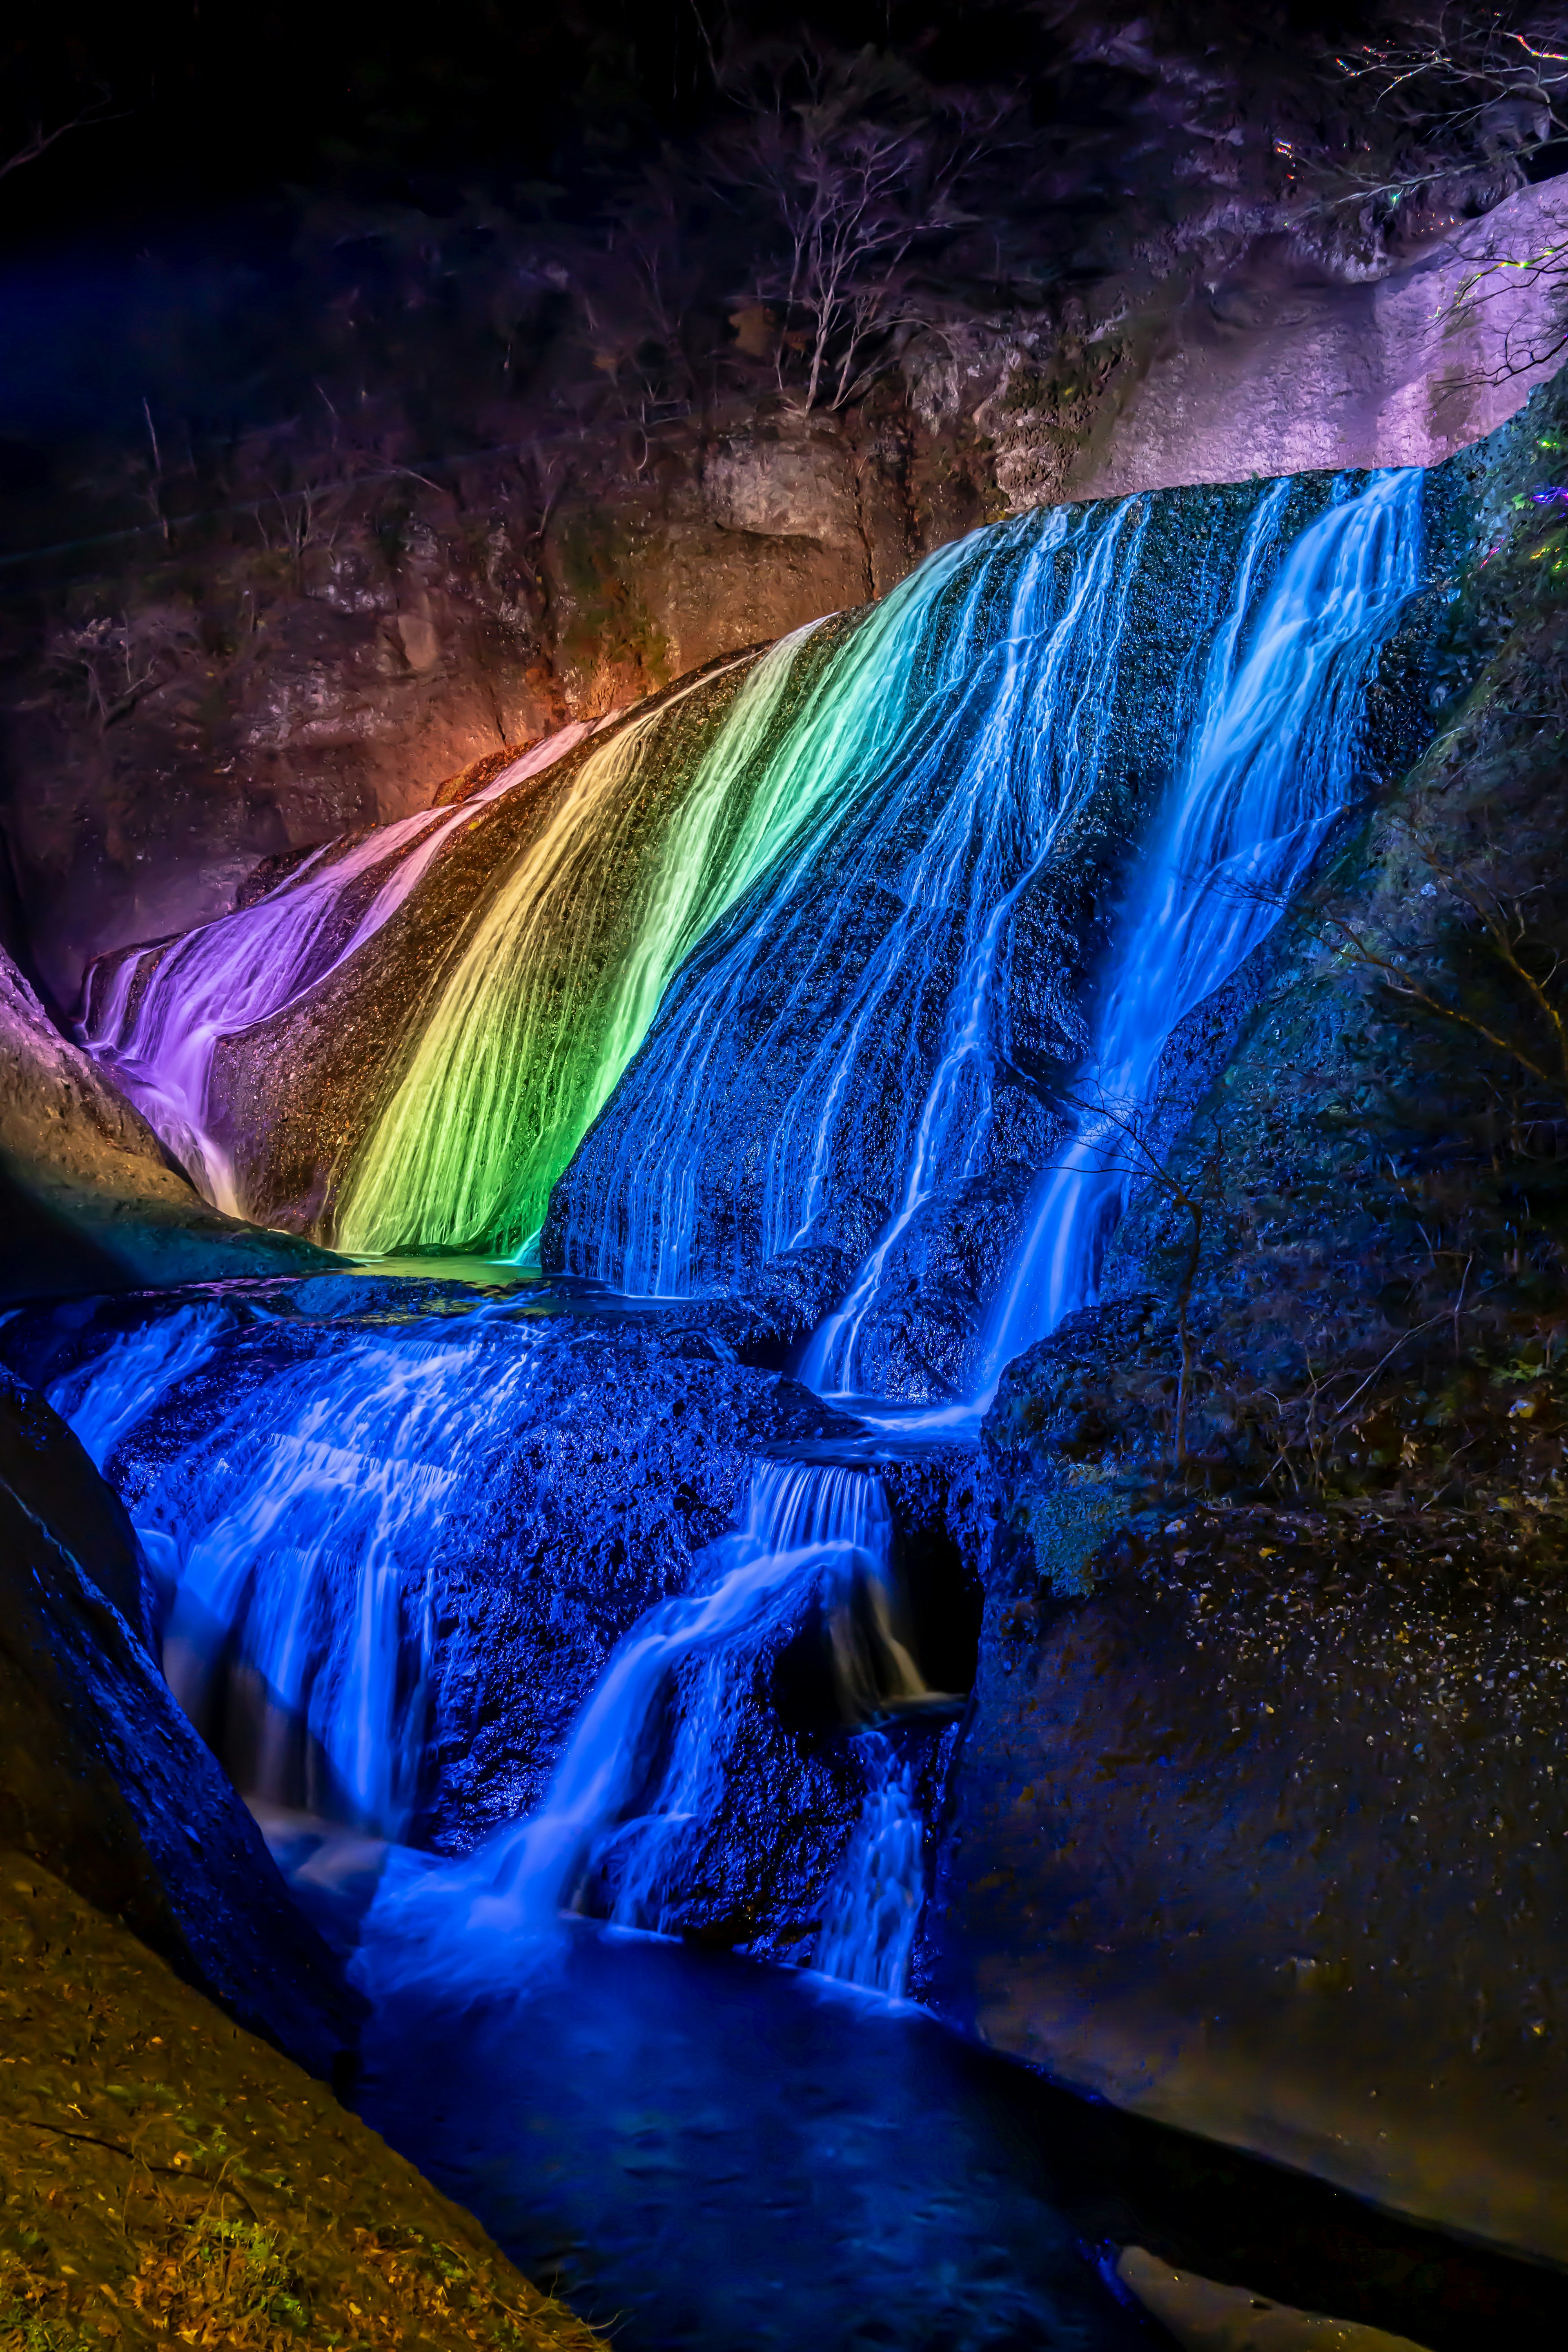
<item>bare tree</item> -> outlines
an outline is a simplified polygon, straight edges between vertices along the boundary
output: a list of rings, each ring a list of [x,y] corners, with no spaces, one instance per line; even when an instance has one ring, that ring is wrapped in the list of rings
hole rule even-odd
[[[96,98],[47,130],[40,115],[35,117],[21,142],[8,155],[0,155],[0,180],[37,161],[69,132],[116,119],[109,111],[113,95],[107,86],[100,85]]]
[[[1461,978],[1446,988],[1416,961],[1420,950],[1375,944],[1346,919],[1331,913],[1320,920],[1320,936],[1333,940],[1343,958],[1375,978],[1392,1006],[1456,1027],[1499,1058],[1504,1074],[1546,1097],[1557,1120],[1568,1121],[1568,975],[1561,949],[1533,912],[1538,887],[1511,888],[1487,845],[1467,862],[1449,856],[1416,824],[1401,827],[1406,844],[1428,876],[1421,895],[1447,907],[1470,950],[1478,951],[1489,985],[1466,987]]]
[[[900,73],[868,51],[848,59],[809,41],[786,53],[773,52],[725,73],[725,85],[742,120],[710,150],[712,184],[724,200],[758,199],[773,234],[774,250],[755,270],[749,299],[779,309],[782,325],[774,345],[779,390],[799,410],[839,409],[863,392],[886,359],[889,338],[921,317],[907,267],[920,243],[963,225],[962,184],[999,131],[1004,111],[1000,105],[920,113]]]
[[[55,667],[77,677],[101,732],[132,711],[143,697],[166,680],[194,641],[195,631],[185,616],[168,607],[155,607],[133,615],[101,615],[55,633],[49,656]]]
[[[1521,163],[1568,129],[1568,11],[1559,6],[1512,11],[1511,26],[1500,11],[1460,5],[1411,14],[1397,37],[1362,44],[1333,60],[1338,77],[1371,104],[1372,122],[1383,121],[1396,158],[1403,148],[1409,158],[1404,168],[1369,173],[1352,161],[1340,167],[1357,194],[1384,197],[1394,206],[1466,166],[1507,158]]]

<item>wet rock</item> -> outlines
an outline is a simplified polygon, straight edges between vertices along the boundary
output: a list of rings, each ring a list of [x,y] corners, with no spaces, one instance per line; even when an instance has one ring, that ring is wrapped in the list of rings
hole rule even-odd
[[[332,1262],[329,1252],[228,1218],[202,1201],[144,1121],[82,1052],[59,1034],[13,962],[0,950],[0,1207],[6,1231],[0,1247],[0,1299],[12,1300],[235,1276],[296,1272]]]
[[[986,1309],[1005,1277],[1037,1180],[1030,1167],[1015,1162],[936,1191],[916,1213],[888,1254],[881,1286],[864,1323],[856,1358],[858,1380],[866,1392],[932,1402],[963,1396],[974,1388]]]
[[[1182,1503],[1152,1527],[1095,1470],[1071,1465],[1054,1490],[1029,1495],[1028,1570],[998,1568],[989,1596],[974,1716],[949,1795],[950,1826],[932,1925],[942,2002],[994,2043],[1115,2101],[1300,2167],[1426,2219],[1559,2260],[1568,2247],[1563,1963],[1556,1923],[1567,1895],[1568,1798],[1552,1727],[1568,1696],[1568,1612],[1555,1585],[1527,1585],[1514,1563],[1461,1559],[1451,1531]],[[1018,1542],[1019,1486],[1004,1487],[1004,1527]]]
[[[49,1532],[94,1588],[117,1610],[132,1634],[145,1641],[147,1630],[146,1599],[134,1535],[120,1499],[101,1478],[73,1432],[40,1396],[9,1373],[0,1370],[0,1478],[15,1496],[47,1496]]]
[[[1557,369],[1558,353],[1535,360],[1528,324],[1536,298],[1510,274],[1529,253],[1561,235],[1568,212],[1568,183],[1560,178],[1520,189],[1482,217],[1445,222],[1430,244],[1372,282],[1352,283],[1294,240],[1261,238],[1216,288],[1198,294],[1168,321],[1163,347],[1137,383],[1113,376],[1099,425],[1068,476],[1072,495],[1114,495],[1181,482],[1235,479],[1252,469],[1276,475],[1318,467],[1432,465],[1495,430]],[[1489,287],[1486,304],[1470,299],[1478,284]]]
[[[41,1400],[7,1377],[0,1400],[0,1842],[37,1860],[106,1916],[121,1920],[190,1980],[315,2071],[325,2074],[353,2029],[357,2012],[325,1948],[294,1908],[251,1818],[173,1699],[139,1633],[142,1570],[120,1507],[68,1431]]]
[[[1187,2271],[1174,2270],[1139,2246],[1127,2246],[1117,2260],[1116,2276],[1187,2352],[1422,2352],[1409,2338],[1358,2323],[1342,2321],[1275,2303],[1243,2287],[1224,2285]]]

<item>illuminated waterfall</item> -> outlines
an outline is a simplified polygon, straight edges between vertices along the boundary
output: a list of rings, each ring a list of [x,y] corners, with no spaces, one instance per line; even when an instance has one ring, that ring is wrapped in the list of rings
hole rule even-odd
[[[651,756],[663,737],[670,702],[628,722],[584,765],[575,787],[485,903],[453,970],[444,977],[395,1087],[353,1169],[338,1221],[337,1241],[353,1252],[531,1241],[541,1224],[551,1184],[637,1047],[671,972],[701,933],[742,890],[795,823],[795,779],[769,769],[765,753],[800,652],[813,633],[807,627],[784,639],[752,667],[710,748],[681,792]]]
[[[1106,1239],[1142,1176],[1137,1139],[1157,1108],[1162,1057],[1179,1024],[1228,979],[1280,919],[1348,796],[1357,770],[1365,695],[1383,645],[1420,582],[1422,476],[1413,469],[1377,476],[1360,496],[1335,503],[1292,547],[1254,622],[1247,577],[1210,656],[1199,721],[1186,758],[1160,812],[1119,923],[1093,1029],[1090,1055],[1073,1089],[1083,1104],[1075,1133],[1037,1192],[1024,1242],[994,1312],[985,1343],[988,1388],[1007,1360],[1094,1297]]]
[[[924,1892],[923,1848],[925,1826],[915,1801],[912,1768],[880,1728],[868,1728],[857,1740],[867,1768],[868,1788],[864,1810],[826,1906],[826,1915],[815,1950],[814,1966],[823,1973],[877,1992],[903,1995]]]
[[[961,1160],[986,1107],[992,1009],[1004,985],[1009,920],[1021,894],[1053,857],[1068,857],[1119,721],[1120,667],[1151,507],[1141,499],[1110,506],[1055,509],[981,532],[930,559],[836,654],[781,755],[815,775],[815,807],[783,856],[686,966],[604,1121],[574,1167],[548,1239],[553,1262],[638,1293],[680,1294],[700,1276],[732,1279],[787,1246],[818,1235],[837,1162],[857,1160],[874,1181],[893,1152]],[[731,1175],[746,1185],[757,1140],[764,1156],[758,1205],[715,1213],[728,1237],[716,1252],[698,1238],[698,1222]],[[953,1031],[952,1078],[927,1116],[931,1040]]]
[[[898,1241],[942,1192],[1010,1154],[1027,1172],[1023,1232],[985,1331],[983,1395],[1006,1360],[1095,1293],[1103,1245],[1137,1179],[1123,1139],[1160,1111],[1161,1063],[1178,1024],[1231,976],[1279,920],[1352,792],[1376,662],[1421,576],[1421,477],[1410,472],[1034,513],[943,551],[865,616],[793,637],[735,674],[675,762],[668,730],[699,681],[586,746],[499,868],[426,993],[342,1202],[342,1236],[363,1250],[531,1235],[572,1145],[589,1130],[552,1202],[545,1250],[572,1269],[657,1295],[744,1274],[791,1244],[833,1238],[857,1269],[805,1364],[819,1388],[847,1390]],[[350,1327],[279,1360],[186,1454],[160,1455],[133,1511],[162,1589],[170,1679],[199,1720],[221,1675],[253,1727],[252,1787],[397,1834],[415,1818],[435,1696],[441,1529],[514,1448],[538,1334],[487,1308],[411,1329]],[[736,1525],[620,1642],[571,1732],[542,1807],[450,1865],[398,1859],[376,1903],[372,1967],[477,1976],[577,1903],[639,1928],[673,1925],[700,1843],[721,1813],[760,1664],[817,1609],[826,1622],[861,1807],[815,1942],[816,1966],[883,1992],[903,1989],[921,1899],[923,1824],[889,1713],[929,1697],[900,1618],[887,1493],[867,1468],[761,1461]],[[212,1171],[207,1093],[215,1041],[309,992],[412,903],[472,804],[321,856],[247,914],[123,964],[92,1017],[100,1044]],[[228,1307],[208,1302],[127,1334],[50,1393],[102,1463],[139,1411],[204,1371]],[[1118,877],[1120,896],[1088,916],[1082,894]],[[498,812],[521,772],[488,788]]]
[[[853,640],[825,670],[817,693],[838,707],[843,778],[820,793],[818,815],[678,974],[641,1052],[558,1189],[545,1243],[551,1263],[662,1295],[739,1278],[783,1249],[825,1239],[848,1248],[858,1270],[806,1353],[802,1377],[826,1394],[865,1390],[857,1356],[900,1241],[936,1196],[1011,1163],[1052,1171],[1035,1198],[987,1339],[987,1373],[1090,1293],[1099,1250],[1131,1180],[1101,1181],[1111,1125],[1147,1107],[1166,1039],[1267,934],[1305,874],[1355,775],[1366,691],[1383,644],[1420,581],[1420,473],[1281,482],[1183,509],[1179,499],[1054,510],[978,534],[921,573],[902,610],[920,628],[904,639],[893,612],[878,646]],[[1106,983],[1082,990],[1083,950],[1059,908],[1075,876],[1117,874],[1141,832],[1149,839],[1131,897],[1113,913]],[[1055,922],[1055,1003],[1026,1004],[1019,967],[1021,929]],[[1189,564],[1181,604],[1161,591],[1176,551]],[[1074,1107],[1085,1088],[1104,1111],[1097,1126]],[[1020,1087],[1019,1060],[1047,1074]]]
[[[106,975],[93,972],[79,1032],[84,1045],[110,1069],[209,1199],[232,1214],[246,1214],[230,1150],[214,1129],[211,1098],[215,1054],[221,1041],[285,1012],[349,961],[405,904],[455,834],[471,824],[478,812],[553,765],[588,733],[575,723],[546,740],[454,809],[426,811],[312,854],[256,904],[168,941],[124,955]]]
[[[608,1914],[617,1924],[658,1928],[669,1919],[690,1841],[717,1812],[724,1796],[726,1759],[761,1649],[795,1626],[814,1597],[826,1607],[841,1704],[853,1716],[930,1697],[900,1629],[891,1560],[891,1520],[880,1479],[863,1469],[764,1462],[756,1466],[739,1526],[697,1564],[693,1591],[658,1604],[622,1641],[576,1723],[540,1811],[489,1839],[461,1864],[438,1870],[395,1869],[376,1904],[372,1966],[389,1980],[430,1969],[447,1976],[504,1963],[520,1943],[546,1934],[595,1877],[608,1889]]]
[[[330,1334],[321,1351],[270,1366],[264,1380],[240,1381],[235,1402],[191,1446],[172,1449],[132,1502],[138,1535],[161,1588],[163,1665],[172,1688],[198,1726],[222,1713],[226,1761],[246,1792],[394,1836],[405,1829],[416,1802],[427,1734],[435,1660],[432,1607],[442,1527],[511,1454],[520,1399],[531,1374],[534,1336],[529,1327],[481,1310],[453,1319]],[[100,1357],[51,1386],[47,1396],[101,1464],[126,1431],[198,1375],[236,1318],[222,1305],[202,1303],[118,1337]]]

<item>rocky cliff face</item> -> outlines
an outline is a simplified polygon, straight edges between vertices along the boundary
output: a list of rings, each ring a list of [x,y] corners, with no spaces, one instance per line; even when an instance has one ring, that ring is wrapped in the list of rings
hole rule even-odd
[[[784,136],[746,63],[713,86],[702,128],[646,169],[637,131],[616,130],[623,163],[569,190],[577,226],[536,218],[508,192],[421,205],[324,200],[290,226],[291,256],[150,271],[123,297],[137,400],[110,424],[55,424],[103,355],[87,327],[68,402],[20,374],[9,466],[19,487],[4,618],[12,921],[62,1007],[91,956],[219,913],[257,864],[422,807],[465,764],[658,689],[711,657],[883,593],[927,552],[978,523],[1058,498],[1326,466],[1431,461],[1509,413],[1552,343],[1552,268],[1501,296],[1489,264],[1552,252],[1561,198],[1521,185],[1551,125],[1522,86],[1468,112],[1446,83],[1393,106],[1334,63],[1333,35],[1209,24],[1198,46],[1181,13],[1060,9],[932,37],[913,58],[805,50],[777,69],[823,77],[824,168],[843,173],[868,125],[907,162],[898,267],[840,316],[792,299],[784,214],[744,158]]]
[[[1554,1733],[1565,1642],[1559,1601],[1563,1231],[1560,1208],[1563,658],[1559,494],[1521,497],[1470,592],[1478,627],[1508,630],[1480,685],[1307,902],[1257,989],[1250,1023],[1111,1247],[1103,1297],[1010,1367],[984,1431],[999,1511],[981,1693],[958,1773],[938,1927],[949,1997],[994,2041],[1129,2103],[1184,2119],[1405,2206],[1561,2259],[1567,2185],[1561,2171],[1563,1802]],[[1549,407],[1532,436],[1550,465],[1560,427]]]

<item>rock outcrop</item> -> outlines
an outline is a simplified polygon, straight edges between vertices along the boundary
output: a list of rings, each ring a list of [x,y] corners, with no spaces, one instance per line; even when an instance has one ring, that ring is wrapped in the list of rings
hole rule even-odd
[[[109,1917],[121,1920],[191,1981],[318,2073],[327,2073],[353,2032],[357,2012],[325,1948],[293,1907],[252,1820],[170,1694],[144,1642],[143,1570],[121,1507],[65,1423],[7,1373],[0,1403],[0,1843],[44,1865]]]
[[[604,2340],[520,2277],[467,2213],[447,2200],[319,2084],[226,2017],[125,1930],[24,1853],[0,1851],[0,2158],[9,2187],[0,2251],[0,2306],[14,2341],[31,2347],[115,2341],[131,2352],[174,2342],[305,2341],[406,2340],[412,2324],[434,2352],[590,2352]]]
[[[1110,1248],[1101,1297],[1009,1367],[984,1430],[999,1513],[976,1713],[952,1789],[945,1880],[935,1914],[948,2000],[993,2042],[1113,2098],[1315,2170],[1387,2203],[1559,2262],[1568,2256],[1562,1917],[1568,1807],[1555,1728],[1568,1688],[1561,1556],[1564,1232],[1556,1152],[1564,1111],[1562,709],[1568,678],[1559,496],[1531,503],[1527,471],[1497,486],[1505,530],[1469,590],[1477,631],[1507,630],[1479,688],[1299,911],[1234,1051]]]
[[[1266,238],[1211,282],[1192,289],[1179,309],[1122,326],[1128,356],[1109,374],[1084,445],[1065,474],[1068,495],[1098,498],[1202,481],[1229,481],[1311,469],[1434,465],[1495,431],[1563,364],[1564,344],[1557,299],[1557,258],[1568,228],[1568,177],[1521,189],[1479,220],[1459,220],[1441,241],[1384,274],[1354,278],[1325,268],[1322,258],[1289,237]]]
[[[5,1301],[295,1271],[331,1262],[328,1252],[226,1217],[201,1199],[145,1122],[84,1053],[59,1034],[14,963],[0,950],[0,1191],[6,1233],[0,1253],[0,1298]]]

